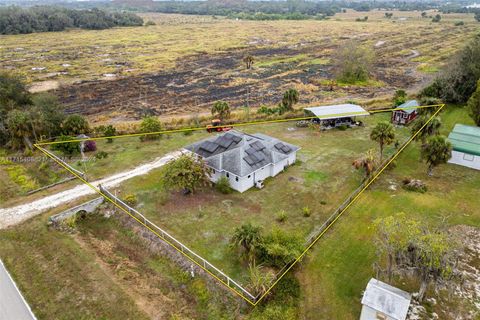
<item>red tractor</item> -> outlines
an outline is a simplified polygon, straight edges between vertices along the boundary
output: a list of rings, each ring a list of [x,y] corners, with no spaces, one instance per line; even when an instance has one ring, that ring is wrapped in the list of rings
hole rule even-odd
[[[222,121],[219,119],[215,119],[211,121],[211,125],[207,125],[207,132],[211,133],[212,132],[222,132],[229,131],[233,128],[230,126],[222,126]]]

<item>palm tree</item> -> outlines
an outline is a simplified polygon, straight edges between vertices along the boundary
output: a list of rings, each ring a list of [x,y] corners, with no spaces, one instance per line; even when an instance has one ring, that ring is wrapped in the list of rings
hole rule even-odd
[[[393,143],[395,139],[395,132],[392,124],[388,122],[381,122],[377,124],[377,125],[372,131],[370,135],[370,138],[374,141],[378,142],[380,147],[380,161],[382,161],[383,155],[384,145],[388,145]]]
[[[430,117],[425,114],[421,116],[414,122],[411,130],[412,134],[419,132],[415,139],[417,140],[421,140],[424,145],[428,137],[439,134],[439,130],[441,126],[441,120],[438,116],[430,120]]]
[[[451,158],[452,152],[452,146],[450,142],[443,136],[437,135],[439,136],[433,136],[428,138],[427,142],[422,146],[422,151],[421,153],[422,157],[426,162],[428,166],[428,175],[432,177],[434,167],[447,162]]]
[[[211,110],[212,115],[215,116],[217,115],[222,121],[230,117],[230,108],[227,102],[223,101],[218,101],[216,102],[215,102]]]
[[[363,157],[356,160],[351,164],[357,169],[363,168],[365,170],[365,174],[367,178],[371,175],[375,168],[376,164],[375,154],[373,149],[369,149]]]
[[[33,149],[33,146],[31,140],[33,130],[31,124],[31,120],[30,116],[28,112],[15,109],[11,111],[7,114],[6,122],[6,126],[11,136],[11,140],[10,142],[13,148],[21,148],[22,142],[28,149]]]
[[[261,227],[250,224],[252,223],[247,223],[236,228],[232,237],[231,242],[234,247],[238,247],[241,246],[250,260],[253,259],[255,253],[258,248],[261,244],[263,240]]]
[[[254,63],[254,57],[252,55],[248,55],[243,58],[243,62],[245,63],[246,67],[246,69],[251,69],[251,68]]]
[[[299,93],[297,90],[292,88],[293,89],[288,89],[284,94],[282,100],[281,106],[287,111],[293,110],[293,105],[299,102]]]

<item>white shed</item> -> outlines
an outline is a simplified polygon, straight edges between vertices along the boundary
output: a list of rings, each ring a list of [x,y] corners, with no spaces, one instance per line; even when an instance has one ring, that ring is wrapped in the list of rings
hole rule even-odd
[[[456,124],[453,130],[449,135],[448,139],[453,145],[452,157],[449,161],[449,163],[460,165],[478,170],[480,170],[480,127],[469,126],[460,124]]]
[[[376,279],[372,278],[368,283],[362,299],[362,305],[363,305],[361,313],[360,320],[405,320],[409,309],[411,299],[411,295],[404,291],[389,285]]]

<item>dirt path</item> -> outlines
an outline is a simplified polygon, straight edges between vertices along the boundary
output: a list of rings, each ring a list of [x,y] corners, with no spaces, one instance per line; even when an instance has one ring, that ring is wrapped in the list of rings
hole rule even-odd
[[[88,186],[82,184],[71,189],[57,193],[29,203],[9,208],[0,209],[0,230],[21,222],[45,211],[87,195],[94,194],[94,190]],[[134,169],[116,174],[106,178],[92,182],[90,183],[96,187],[101,184],[107,188],[116,186],[124,181],[137,176],[145,174],[152,170],[160,167],[181,154],[179,150],[153,161],[137,167]]]

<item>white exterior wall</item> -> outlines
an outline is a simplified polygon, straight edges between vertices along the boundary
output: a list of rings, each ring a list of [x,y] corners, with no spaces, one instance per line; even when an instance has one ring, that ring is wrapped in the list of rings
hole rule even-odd
[[[385,317],[386,320],[397,320],[395,319],[377,311],[374,309],[365,305],[363,305],[360,317],[360,320],[376,320],[380,319],[376,316],[379,315],[381,315]]]
[[[480,170],[480,156],[472,155],[461,152],[456,151],[452,151],[452,157],[449,161],[449,163],[455,164],[471,168],[478,170]]]
[[[243,177],[239,177],[237,182],[237,176],[231,173],[228,173],[228,177],[227,176],[227,172],[223,171],[216,171],[210,176],[210,180],[215,183],[223,176],[228,178],[230,183],[231,188],[242,193],[243,192],[255,186],[255,183],[260,180],[264,180],[269,177],[274,176],[283,171],[286,166],[294,164],[296,160],[296,151],[286,159],[281,161],[275,165],[271,164],[256,171],[247,176]]]

